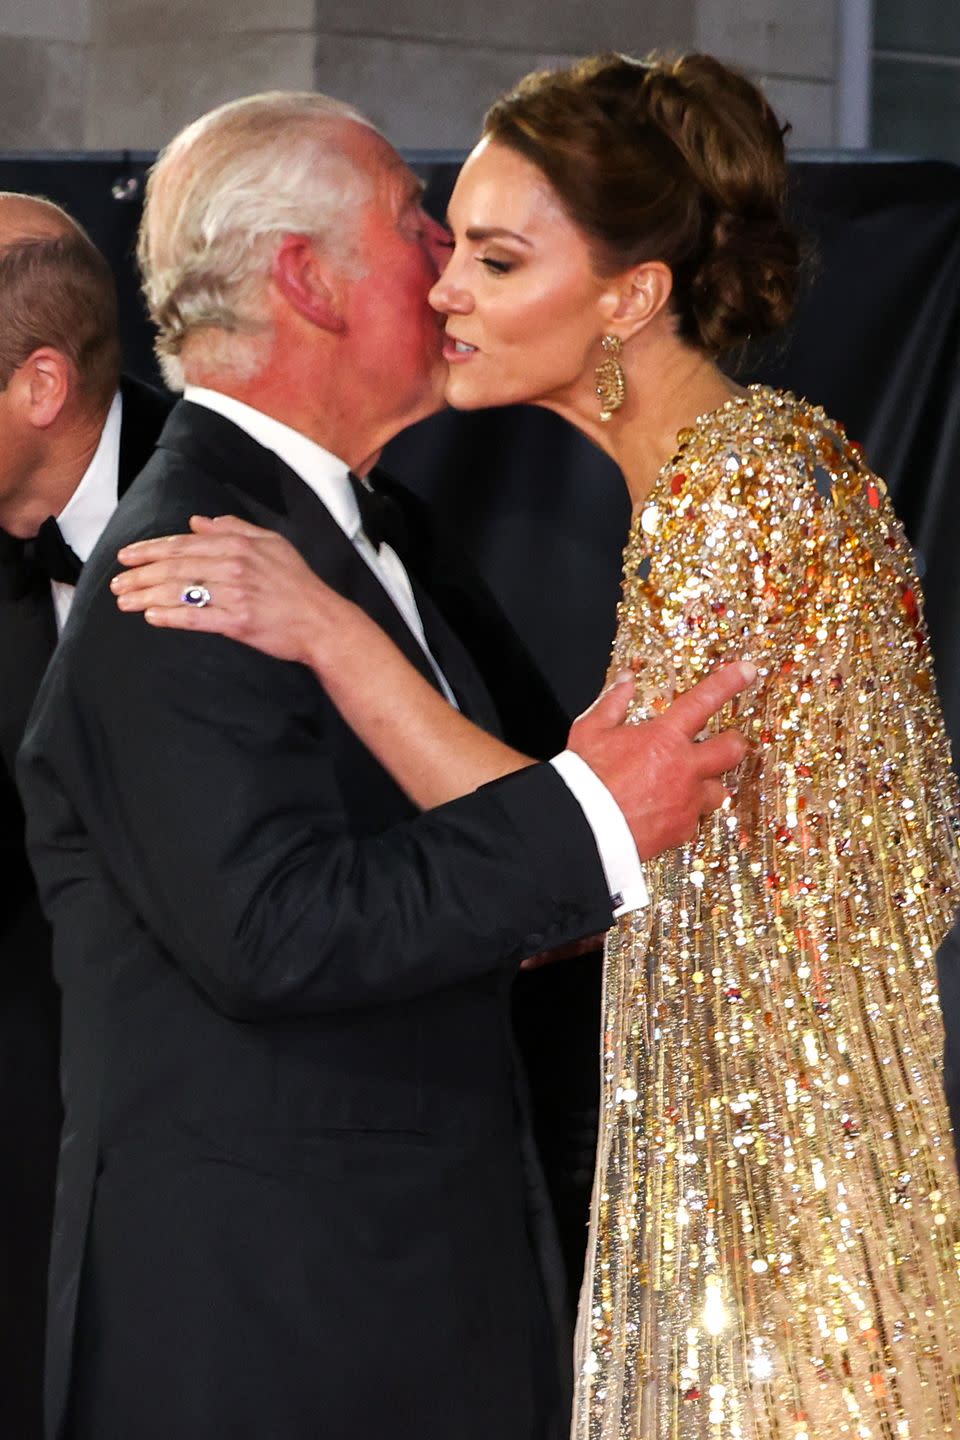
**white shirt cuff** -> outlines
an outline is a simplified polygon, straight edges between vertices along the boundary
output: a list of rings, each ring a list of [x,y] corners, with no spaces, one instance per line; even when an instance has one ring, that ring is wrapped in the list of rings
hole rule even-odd
[[[574,752],[565,751],[549,761],[580,804],[594,836],[611,897],[615,917],[646,906],[649,899],[642,866],[633,838],[622,812],[610,791],[583,759]]]

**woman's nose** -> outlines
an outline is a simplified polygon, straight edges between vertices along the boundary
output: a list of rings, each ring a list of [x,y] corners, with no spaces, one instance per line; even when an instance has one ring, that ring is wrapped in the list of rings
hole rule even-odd
[[[466,313],[472,309],[472,298],[462,286],[457,284],[454,263],[452,257],[447,266],[431,289],[428,298],[430,305],[441,314]]]

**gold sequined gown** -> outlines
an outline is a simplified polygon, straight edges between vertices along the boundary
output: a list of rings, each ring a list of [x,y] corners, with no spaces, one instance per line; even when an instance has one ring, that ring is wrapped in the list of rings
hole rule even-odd
[[[736,718],[754,745],[730,808],[704,823],[696,843],[647,866],[651,907],[623,919],[607,938],[601,1131],[578,1344],[574,1440],[910,1440],[960,1435],[960,1201],[941,1077],[942,1034],[933,957],[957,905],[957,796],[935,692],[912,559],[881,482],[823,412],[785,394],[755,387],[683,433],[630,531],[612,669],[636,668],[636,719],[725,659],[752,658],[761,677]]]

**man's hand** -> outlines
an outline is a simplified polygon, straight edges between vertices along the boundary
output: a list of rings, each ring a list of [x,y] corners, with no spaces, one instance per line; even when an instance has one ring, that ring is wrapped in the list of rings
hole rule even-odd
[[[727,794],[720,777],[738,766],[749,750],[745,738],[733,729],[696,741],[711,717],[756,679],[756,668],[750,663],[727,664],[675,699],[663,713],[634,725],[624,724],[633,690],[633,675],[627,675],[610,686],[572,726],[567,746],[584,760],[608,788],[626,818],[641,859],[648,859],[692,839],[701,818],[719,807]]]

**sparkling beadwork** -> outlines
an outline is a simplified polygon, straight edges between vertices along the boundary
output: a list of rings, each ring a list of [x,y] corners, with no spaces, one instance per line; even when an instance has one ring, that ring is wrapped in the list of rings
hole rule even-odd
[[[637,668],[632,719],[639,722],[724,659],[753,659],[762,678],[738,704],[735,719],[754,747],[734,781],[734,800],[702,826],[696,842],[646,866],[651,905],[620,921],[608,938],[605,970],[603,1090],[595,1199],[580,1324],[574,1440],[960,1440],[960,1197],[941,1082],[942,1036],[933,957],[958,903],[957,798],[925,640],[920,592],[910,553],[881,483],[822,410],[770,389],[757,387],[687,429],[630,530],[612,671]]]

